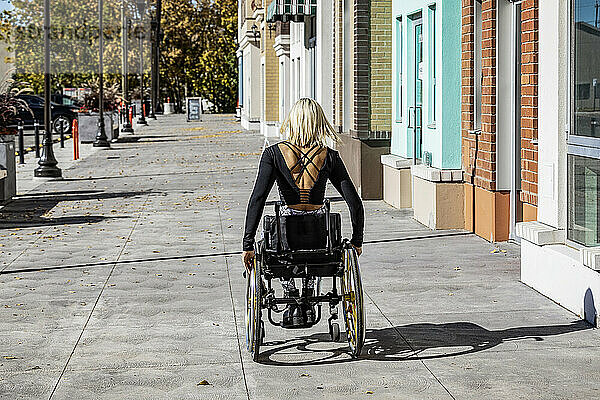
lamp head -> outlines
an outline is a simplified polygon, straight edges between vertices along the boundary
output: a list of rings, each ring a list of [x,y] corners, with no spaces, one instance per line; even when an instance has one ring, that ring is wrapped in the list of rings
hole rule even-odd
[[[146,4],[146,0],[135,0],[136,5],[141,16],[142,15],[145,13]]]

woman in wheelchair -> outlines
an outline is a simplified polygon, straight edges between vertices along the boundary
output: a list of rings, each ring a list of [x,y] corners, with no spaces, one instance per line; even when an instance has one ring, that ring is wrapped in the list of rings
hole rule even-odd
[[[304,216],[303,221],[314,221],[313,226],[289,221],[285,227],[280,227],[278,222],[270,236],[277,236],[277,250],[308,250],[312,248],[321,248],[328,239],[323,237],[322,216],[329,213],[328,203],[325,199],[326,182],[330,181],[346,202],[349,208],[352,225],[352,235],[349,246],[354,249],[356,255],[360,255],[362,251],[364,220],[364,209],[360,198],[349,176],[345,166],[338,152],[327,147],[327,140],[337,143],[339,138],[332,125],[328,122],[320,105],[312,99],[302,98],[295,103],[281,129],[282,136],[288,137],[286,140],[265,148],[261,158],[257,176],[247,209],[243,242],[243,262],[249,274],[255,264],[255,235],[269,194],[275,182],[277,182],[282,205],[276,205],[278,216]],[[296,327],[311,326],[315,318],[315,311],[312,305],[290,302],[286,304],[281,325],[285,327]],[[300,295],[292,276],[286,277],[281,277],[285,298],[296,298]],[[313,295],[315,276],[310,276],[303,279],[303,297]],[[273,240],[265,237],[262,246],[268,247]],[[265,216],[265,225],[270,223]]]

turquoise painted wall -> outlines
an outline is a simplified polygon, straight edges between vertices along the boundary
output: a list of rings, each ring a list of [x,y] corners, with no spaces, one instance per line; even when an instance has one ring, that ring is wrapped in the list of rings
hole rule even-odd
[[[420,12],[423,26],[423,52],[422,79],[423,83],[422,134],[423,151],[432,152],[432,165],[437,168],[448,169],[461,169],[461,140],[460,117],[461,93],[461,0],[430,1],[416,0],[393,0],[392,66],[392,105],[393,115],[391,153],[402,157],[413,158],[413,130],[408,128],[409,108],[415,105],[414,85],[416,70],[414,59],[415,47],[414,27],[416,15]],[[434,72],[432,46],[434,29],[435,33],[435,104],[430,89]],[[430,7],[435,3],[435,24]],[[399,95],[399,87],[400,75],[402,84],[402,96]],[[432,119],[433,113],[432,106],[435,106],[435,124]],[[400,27],[402,39],[399,41]],[[410,122],[414,125],[413,117]]]

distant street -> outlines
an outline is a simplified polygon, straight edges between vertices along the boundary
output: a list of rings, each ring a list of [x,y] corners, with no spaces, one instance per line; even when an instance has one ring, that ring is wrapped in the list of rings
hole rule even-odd
[[[204,399],[600,399],[600,383],[597,378],[600,359],[598,332],[558,305],[519,282],[519,245],[505,243],[496,246],[463,231],[431,231],[413,220],[409,210],[397,210],[380,201],[366,201],[366,228],[364,254],[360,259],[366,300],[367,336],[362,358],[353,361],[347,354],[347,344],[329,342],[326,320],[311,330],[285,330],[266,324],[266,343],[260,363],[253,362],[246,351],[244,333],[245,287],[240,256],[244,217],[264,139],[256,132],[243,131],[232,115],[204,116],[204,123],[186,123],[183,115],[162,116],[103,151],[84,147],[82,161],[62,165],[64,181],[31,181],[31,161],[19,170],[19,196],[0,209],[0,399]],[[346,235],[350,227],[345,204],[337,202],[333,206],[343,213]],[[73,141],[68,140],[60,159],[69,159]]]

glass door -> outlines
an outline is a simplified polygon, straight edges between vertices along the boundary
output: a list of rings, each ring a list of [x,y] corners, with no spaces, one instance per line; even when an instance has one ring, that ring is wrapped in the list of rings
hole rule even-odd
[[[423,29],[422,20],[416,20],[414,26],[414,31],[415,45],[414,43],[415,55],[414,59],[415,61],[414,104],[414,122],[413,143],[414,159],[422,159],[422,112],[423,90],[423,76],[424,72],[423,55]]]

